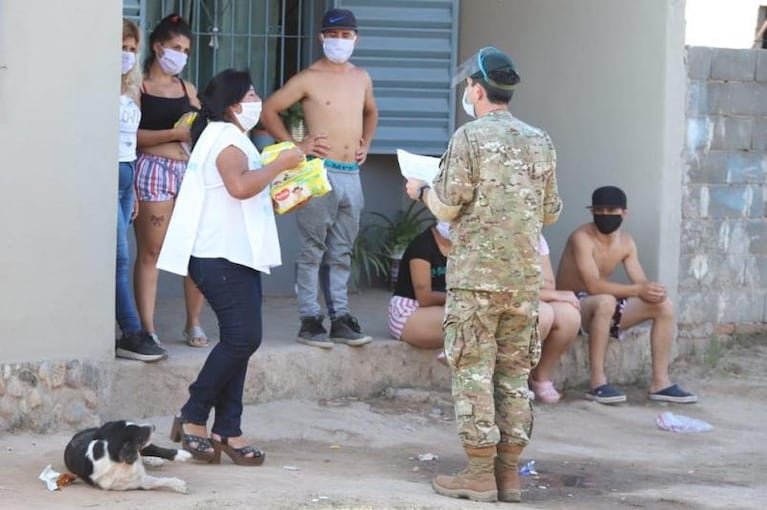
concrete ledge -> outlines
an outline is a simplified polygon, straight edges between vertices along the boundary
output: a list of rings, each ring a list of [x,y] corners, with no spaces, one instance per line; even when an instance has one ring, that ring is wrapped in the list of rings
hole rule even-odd
[[[625,338],[621,341],[610,338],[606,359],[606,374],[609,382],[619,384],[631,384],[649,381],[651,367],[650,336],[650,328],[645,326],[638,326],[625,332]],[[568,387],[588,385],[589,379],[589,355],[588,340],[586,336],[580,335],[575,341],[570,349],[562,356],[556,371],[555,382],[561,387]],[[675,350],[671,357],[672,361],[676,356]]]
[[[285,399],[331,399],[345,396],[368,397],[392,387],[448,390],[450,386],[449,369],[435,360],[436,352],[419,350],[401,342],[388,339],[385,312],[390,295],[387,291],[367,291],[353,297],[354,311],[367,332],[375,337],[372,343],[359,348],[337,345],[329,351],[298,344],[293,340],[298,327],[292,298],[267,298],[264,309],[265,325],[264,342],[250,362],[244,398],[246,405]],[[169,359],[150,364],[117,359],[110,388],[102,394],[107,396],[100,407],[102,419],[126,417],[138,418],[176,413],[188,397],[188,384],[193,382],[210,349],[193,349],[179,342],[165,342],[169,352]],[[627,332],[624,342],[611,340],[608,348],[607,369],[610,381],[621,384],[633,383],[647,376],[650,365],[649,328],[638,327]],[[564,355],[556,372],[555,382],[564,387],[588,385],[588,338],[579,337],[570,351]],[[182,303],[163,302],[162,308],[176,310],[163,315],[167,318],[174,314],[179,320]],[[208,314],[202,323],[210,335],[216,331]],[[171,327],[166,327],[167,334],[160,337],[169,338]]]
[[[378,338],[359,349],[340,345],[327,351],[298,344],[267,348],[256,353],[250,362],[244,399],[247,405],[286,399],[318,400],[352,396],[363,398],[378,394],[392,387],[450,390],[450,369],[435,361],[435,351],[423,351],[397,341]],[[207,350],[194,356],[186,356],[171,349],[169,360],[147,365],[118,359],[109,395],[101,408],[102,419],[130,418],[175,414],[188,397],[188,386],[195,378],[204,361]],[[626,333],[626,338],[620,342],[613,339],[609,343],[606,366],[608,379],[615,384],[630,384],[648,381],[651,366],[649,328],[634,328]],[[561,359],[554,378],[559,387],[587,386],[589,379],[588,339],[580,335],[572,347]]]
[[[33,430],[41,432],[63,429],[78,429],[106,420],[121,418],[139,418],[175,414],[188,397],[188,387],[195,379],[210,350],[188,347],[179,338],[183,315],[183,302],[162,300],[158,305],[158,331],[169,352],[168,360],[150,363],[118,359],[103,361],[84,360],[0,365],[0,430]],[[388,338],[385,313],[390,295],[387,291],[367,291],[353,297],[354,312],[374,341],[358,349],[339,344],[329,351],[297,344],[293,339],[298,327],[293,298],[266,298],[264,306],[264,341],[261,348],[251,359],[244,398],[246,405],[288,399],[317,400],[351,396],[363,398],[378,394],[390,388],[406,388],[450,390],[450,369],[436,361],[436,351],[424,351]],[[626,384],[646,379],[650,365],[649,329],[640,327],[627,332],[624,342],[611,341],[608,348],[607,371],[611,382]],[[584,386],[588,383],[588,341],[581,336],[560,362],[554,379],[560,387]],[[217,331],[213,314],[206,309],[203,315],[203,326],[211,336]]]
[[[364,347],[355,348],[339,345],[328,351],[296,344],[278,348],[267,348],[251,357],[244,398],[246,405],[284,399],[330,399],[346,396],[367,397],[381,392],[390,387],[408,387],[426,389],[449,389],[450,376],[448,367],[436,362],[434,351],[422,351],[396,341],[377,339]],[[109,397],[102,406],[102,418],[107,419],[130,416],[136,418],[177,413],[188,397],[188,385],[193,382],[204,361],[203,353],[197,356],[177,356],[171,351],[169,359],[152,365],[119,360]]]

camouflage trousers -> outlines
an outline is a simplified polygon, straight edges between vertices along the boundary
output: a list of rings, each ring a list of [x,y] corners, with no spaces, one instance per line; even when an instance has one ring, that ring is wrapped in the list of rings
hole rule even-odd
[[[540,360],[541,346],[537,331],[538,313],[538,292],[519,293],[489,292],[452,289],[448,292],[444,325],[446,356],[452,371],[452,386],[459,436],[464,446],[473,447],[493,446],[501,442],[524,446],[528,444],[532,433],[533,418],[528,381],[529,372]]]

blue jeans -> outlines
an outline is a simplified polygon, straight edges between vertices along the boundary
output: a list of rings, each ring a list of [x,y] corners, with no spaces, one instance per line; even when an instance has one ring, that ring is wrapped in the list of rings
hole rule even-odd
[[[130,257],[127,237],[134,203],[134,193],[133,182],[135,162],[119,162],[119,175],[117,219],[116,258],[116,319],[121,330],[126,335],[139,331],[141,327],[136,308],[130,280],[129,262]]]
[[[189,388],[190,397],[181,411],[184,420],[194,424],[206,424],[211,408],[215,408],[215,418],[211,431],[223,437],[236,437],[242,435],[240,426],[243,407],[242,399],[249,357],[259,348],[262,337],[262,323],[261,312],[262,298],[261,275],[259,271],[219,258],[202,258],[190,257],[189,275],[201,291],[216,315],[219,325],[220,340],[211,351],[196,380]]]

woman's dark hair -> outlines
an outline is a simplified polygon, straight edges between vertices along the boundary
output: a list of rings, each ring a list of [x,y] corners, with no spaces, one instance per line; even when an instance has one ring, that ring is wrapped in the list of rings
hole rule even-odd
[[[156,54],[153,45],[157,42],[163,43],[177,36],[182,36],[187,37],[191,42],[192,38],[192,32],[190,27],[186,21],[180,16],[174,13],[169,15],[162,19],[154,29],[150,35],[147,47],[148,52],[144,64],[144,71],[147,75],[152,64],[156,58]]]
[[[213,77],[199,96],[201,104],[201,109],[191,127],[191,134],[192,146],[194,146],[209,121],[227,121],[225,114],[227,108],[240,102],[252,85],[252,81],[249,71],[245,70],[225,69]]]

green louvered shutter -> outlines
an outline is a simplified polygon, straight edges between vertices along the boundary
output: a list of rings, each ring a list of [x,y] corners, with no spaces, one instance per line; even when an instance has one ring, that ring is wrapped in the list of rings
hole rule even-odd
[[[458,32],[459,0],[335,0],[335,6],[353,11],[357,19],[361,38],[351,61],[369,71],[374,83],[374,90],[379,110],[379,123],[370,153],[393,154],[398,147],[421,154],[442,155],[454,128],[455,90],[450,87],[450,81],[455,65]]]
[[[146,0],[123,0],[123,17],[136,23],[140,28],[145,29],[145,23],[144,18],[146,9],[145,8],[145,4]]]

